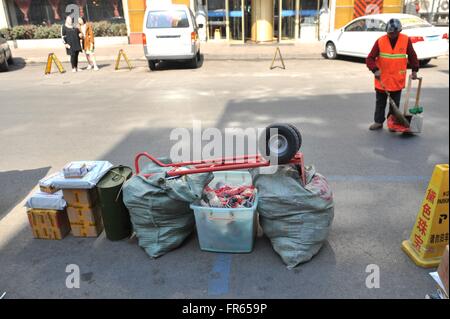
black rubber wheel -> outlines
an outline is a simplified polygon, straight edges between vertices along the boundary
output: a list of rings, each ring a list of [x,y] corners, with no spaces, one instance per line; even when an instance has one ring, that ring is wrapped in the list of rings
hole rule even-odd
[[[261,153],[266,159],[270,160],[276,158],[279,164],[286,164],[293,158],[300,148],[301,143],[297,131],[288,124],[272,124],[266,128],[264,133],[261,135],[260,140]]]
[[[329,59],[335,59],[337,58],[337,54],[336,47],[333,42],[329,42],[326,44],[325,51],[326,57]]]
[[[289,125],[296,133],[298,137],[299,141],[299,149],[301,148],[302,144],[302,137],[300,132],[297,127],[292,124],[288,124],[290,123],[286,124]]]
[[[0,64],[0,71],[5,72],[9,70],[9,66],[8,62],[6,58],[6,55],[3,51],[4,58],[4,62]]]
[[[419,63],[420,67],[426,66],[431,60],[432,59],[426,59],[424,60],[420,60]]]
[[[148,64],[149,68],[151,71],[155,71],[156,69],[156,61],[154,60],[148,60]]]
[[[190,61],[191,68],[196,69],[199,67],[200,63],[201,56],[199,51],[195,56],[196,57],[192,58],[191,63]]]
[[[14,61],[11,51],[9,52],[10,54],[10,58],[9,56],[8,63],[9,65],[13,65],[14,63]]]

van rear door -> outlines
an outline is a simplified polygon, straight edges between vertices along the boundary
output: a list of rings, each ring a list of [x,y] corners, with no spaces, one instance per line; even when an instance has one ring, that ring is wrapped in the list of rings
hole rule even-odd
[[[191,34],[192,24],[190,17],[187,10],[179,9],[166,9],[162,10],[152,10],[148,12],[146,23],[145,34],[146,32],[147,45],[150,55],[155,56],[172,56],[187,55],[191,54],[192,50]]]

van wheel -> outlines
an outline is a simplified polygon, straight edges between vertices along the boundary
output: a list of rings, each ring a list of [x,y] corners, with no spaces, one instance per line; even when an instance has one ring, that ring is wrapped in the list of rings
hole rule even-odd
[[[432,59],[426,59],[424,60],[420,60],[419,63],[420,67],[426,66],[431,60]]]
[[[156,61],[154,60],[148,60],[148,64],[149,68],[151,71],[155,71],[156,69]]]
[[[290,162],[290,161],[300,149],[301,144],[300,133],[289,124],[272,124],[266,128],[260,138],[260,144],[262,156],[269,160],[275,157],[279,164],[285,164]],[[271,131],[276,130],[276,133]]]
[[[200,52],[198,52],[195,57],[191,60],[191,68],[196,69],[199,67],[201,58]]]

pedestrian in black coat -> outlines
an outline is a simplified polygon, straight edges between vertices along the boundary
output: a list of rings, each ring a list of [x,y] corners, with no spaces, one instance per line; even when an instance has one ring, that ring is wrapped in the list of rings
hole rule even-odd
[[[80,30],[73,25],[73,19],[69,15],[66,19],[65,25],[62,28],[62,38],[66,48],[66,53],[70,56],[70,60],[72,68],[72,72],[82,71],[78,67],[78,58],[79,54],[82,50],[79,34],[80,34]]]

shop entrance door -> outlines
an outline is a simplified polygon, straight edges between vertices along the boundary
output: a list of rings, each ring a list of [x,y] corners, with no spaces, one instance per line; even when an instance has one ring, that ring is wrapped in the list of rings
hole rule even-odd
[[[228,2],[229,31],[231,41],[244,42],[246,36],[245,33],[245,0],[227,0]]]
[[[295,35],[296,19],[298,21],[298,4],[299,0],[280,0],[280,4],[281,10],[280,14],[281,18],[281,22],[279,26],[280,41],[287,40],[291,40],[295,39]]]

